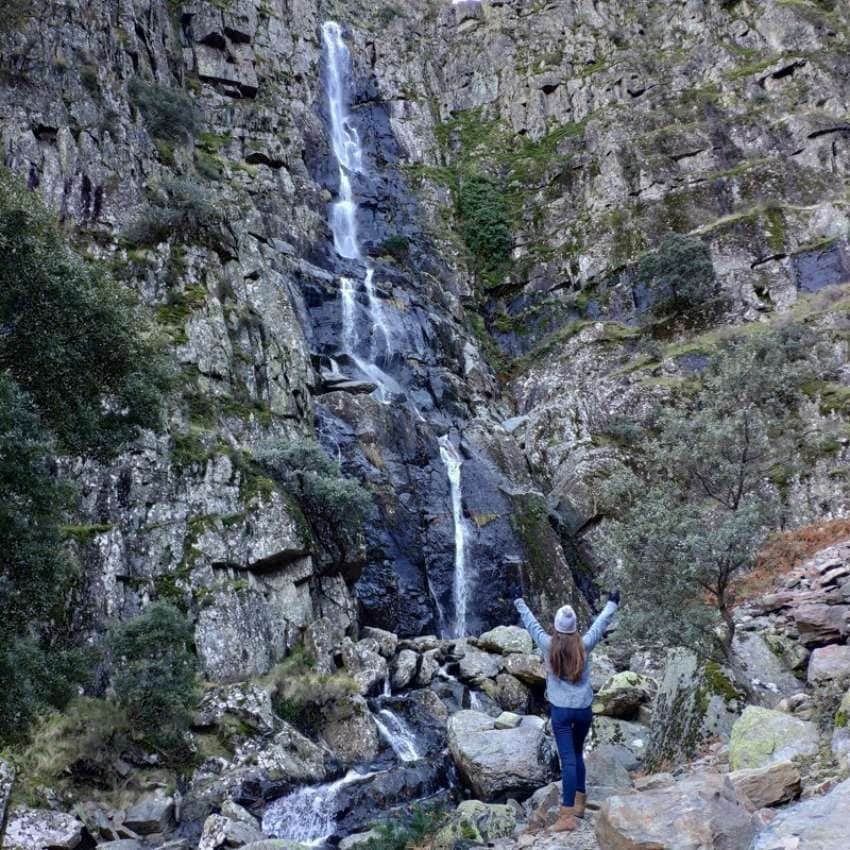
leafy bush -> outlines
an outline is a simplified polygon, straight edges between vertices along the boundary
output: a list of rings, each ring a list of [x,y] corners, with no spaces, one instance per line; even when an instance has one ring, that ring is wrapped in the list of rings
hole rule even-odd
[[[53,220],[37,198],[6,172],[0,172],[0,329],[0,366],[31,396],[45,426],[56,434],[60,449],[73,454],[109,454],[138,433],[138,429],[156,427],[160,421],[161,399],[167,385],[164,363],[131,294],[107,276],[102,266],[81,260],[66,247]]]
[[[131,100],[141,113],[151,133],[155,138],[184,145],[189,142],[196,131],[198,122],[196,109],[193,99],[184,91],[147,82],[136,76],[130,83],[129,92]]]
[[[349,704],[351,695],[357,692],[357,683],[345,673],[321,674],[315,670],[314,661],[302,649],[297,648],[292,655],[276,666],[267,676],[272,688],[272,704],[277,715],[294,726],[305,735],[315,737],[325,722],[334,715],[339,706]]]
[[[172,237],[188,242],[205,240],[219,230],[225,219],[222,209],[213,196],[194,181],[180,178],[166,178],[151,191],[149,198],[150,203],[123,234],[125,241],[131,245],[138,246],[156,245]]]
[[[373,508],[371,496],[356,480],[343,476],[337,463],[331,460],[314,440],[298,439],[293,441],[268,445],[258,452],[257,458],[275,480],[279,482],[296,498],[317,543],[323,546],[337,565],[341,567],[349,566],[357,561],[356,554],[363,524]]]
[[[501,192],[493,182],[483,177],[473,176],[462,180],[458,193],[458,210],[462,223],[462,237],[472,257],[475,270],[486,286],[498,286],[509,268],[512,245],[512,238],[507,205]]]
[[[409,241],[407,237],[402,235],[395,235],[384,240],[379,247],[379,253],[390,256],[398,262],[403,262],[408,259],[409,249]]]
[[[428,846],[427,839],[437,833],[446,821],[446,813],[438,808],[421,806],[416,804],[407,812],[391,822],[379,824],[374,828],[375,835],[362,845],[365,850],[407,850],[411,848]]]
[[[136,618],[113,629],[108,640],[115,664],[114,688],[117,701],[126,713],[130,725],[143,743],[160,753],[168,763],[184,764],[190,755],[185,738],[191,722],[191,711],[198,698],[196,679],[197,660],[192,650],[193,628],[182,612],[167,603],[156,602]]]
[[[671,233],[666,235],[656,251],[645,255],[638,262],[634,281],[636,286],[644,286],[652,295],[651,313],[655,318],[681,317],[695,324],[705,319],[710,309],[718,307],[718,289],[715,271],[708,248],[700,239],[686,235]]]
[[[812,369],[805,356],[813,347],[806,331],[792,327],[771,335],[728,340],[700,376],[694,394],[683,394],[676,404],[655,414],[640,442],[633,443],[632,465],[615,472],[601,487],[601,502],[609,516],[602,526],[609,560],[622,559],[622,573],[611,577],[629,588],[624,624],[628,632],[661,642],[689,645],[705,655],[728,655],[736,628],[732,616],[737,579],[751,568],[755,555],[770,529],[779,523],[782,506],[782,488],[769,485],[778,464],[791,474],[801,438],[797,409]]]

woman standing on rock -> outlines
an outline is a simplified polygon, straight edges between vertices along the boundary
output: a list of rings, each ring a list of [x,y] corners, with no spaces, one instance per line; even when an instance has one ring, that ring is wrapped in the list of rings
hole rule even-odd
[[[586,787],[583,745],[592,723],[592,709],[593,693],[590,681],[589,668],[590,653],[603,636],[606,628],[618,607],[620,595],[618,590],[613,590],[603,610],[583,637],[578,635],[576,614],[571,606],[565,605],[557,611],[554,621],[554,636],[547,635],[522,598],[514,602],[525,627],[543,654],[547,675],[546,697],[549,703],[553,731],[558,747],[562,771],[562,805],[557,822],[550,828],[554,832],[563,832],[577,829],[576,817],[584,817],[586,802]]]

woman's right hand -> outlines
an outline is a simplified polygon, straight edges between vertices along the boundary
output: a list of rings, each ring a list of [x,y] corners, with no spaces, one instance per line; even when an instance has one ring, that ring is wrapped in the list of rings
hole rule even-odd
[[[619,588],[615,588],[609,592],[609,601],[615,604],[619,605],[620,601],[620,592]]]

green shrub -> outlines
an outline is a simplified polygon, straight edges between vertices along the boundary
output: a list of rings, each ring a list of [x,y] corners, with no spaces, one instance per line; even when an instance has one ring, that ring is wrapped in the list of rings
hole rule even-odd
[[[474,268],[485,286],[496,286],[501,283],[510,266],[512,238],[507,205],[499,189],[492,181],[479,176],[462,179],[458,192],[457,205],[462,224],[461,231],[464,242],[472,258]]]
[[[354,563],[363,524],[373,509],[372,497],[356,480],[344,477],[337,463],[329,458],[315,441],[307,439],[298,439],[288,442],[279,442],[265,446],[257,454],[257,460],[266,468],[273,479],[281,483],[291,495],[296,498],[317,543],[323,546],[335,562],[341,566]]]
[[[169,603],[156,602],[131,621],[117,626],[111,631],[108,641],[115,664],[114,689],[117,701],[126,714],[131,728],[143,743],[157,752],[170,764],[184,764],[190,757],[186,735],[191,723],[191,711],[198,698],[196,678],[197,660],[192,650],[193,630],[185,615]]]
[[[225,221],[225,216],[216,198],[200,186],[196,181],[180,178],[166,178],[149,192],[149,204],[123,234],[124,240],[130,245],[138,247],[156,245],[172,237],[187,242],[202,242],[213,239]]]
[[[671,233],[666,235],[656,251],[645,255],[637,263],[634,284],[645,286],[652,296],[651,314],[656,318],[679,317],[696,324],[708,318],[711,311],[719,306],[717,279],[708,248],[700,239],[686,235]]]
[[[323,724],[337,712],[340,707],[350,704],[350,696],[358,691],[356,682],[345,673],[321,674],[316,671],[313,659],[298,646],[289,657],[274,667],[266,677],[267,683],[271,686],[273,707],[277,715],[294,726],[305,735],[316,737]]]
[[[366,850],[411,850],[411,848],[427,846],[427,839],[437,833],[446,820],[446,813],[437,807],[427,807],[416,803],[412,808],[391,822],[379,824],[374,828],[375,835],[361,846]]]
[[[141,429],[159,426],[162,397],[167,385],[165,364],[131,293],[112,281],[103,265],[84,261],[67,248],[51,215],[44,208],[39,199],[5,171],[0,171],[0,328],[0,365],[31,397],[44,425],[57,436],[60,449],[73,454],[111,454]]]
[[[384,240],[379,247],[380,254],[390,256],[398,262],[403,262],[407,260],[409,253],[409,241],[407,237],[402,235],[395,235]]]
[[[149,130],[155,138],[179,144],[187,144],[192,138],[197,128],[198,121],[196,109],[193,99],[184,91],[147,82],[135,76],[130,82],[129,91],[131,100],[141,113]]]

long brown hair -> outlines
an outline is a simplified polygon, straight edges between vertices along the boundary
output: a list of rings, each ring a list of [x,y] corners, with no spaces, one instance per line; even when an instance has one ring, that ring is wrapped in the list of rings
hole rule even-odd
[[[574,683],[579,681],[583,673],[585,664],[586,654],[582,639],[578,632],[566,634],[556,632],[551,639],[549,657],[550,667],[556,676]]]

